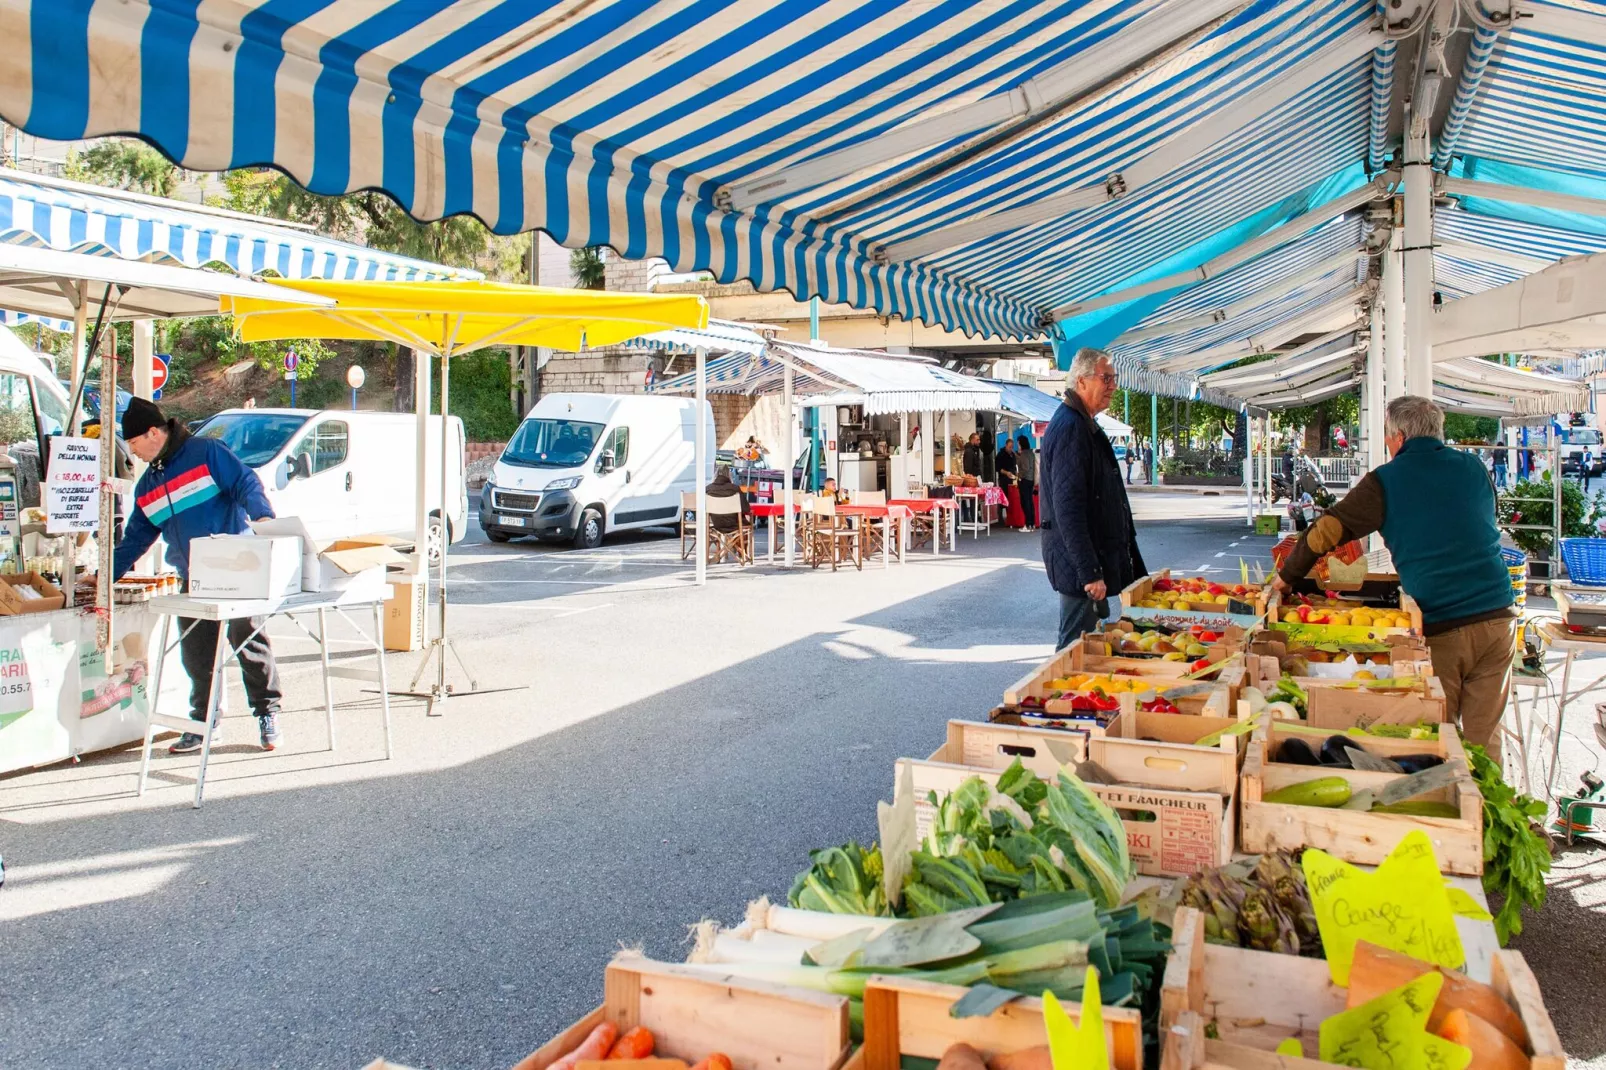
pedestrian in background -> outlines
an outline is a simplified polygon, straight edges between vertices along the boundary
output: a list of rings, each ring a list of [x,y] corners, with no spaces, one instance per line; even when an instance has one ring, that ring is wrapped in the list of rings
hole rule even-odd
[[[1152,486],[1156,483],[1154,464],[1154,451],[1152,445],[1146,445],[1144,448],[1144,459],[1147,483]]]
[[[1117,377],[1108,353],[1095,349],[1082,349],[1076,354],[1068,374],[1069,387],[1044,436],[1039,462],[1042,485],[1043,557],[1050,584],[1059,595],[1060,611],[1056,649],[1063,649],[1108,615],[1108,597],[1147,572],[1138,547],[1130,506],[1113,449],[1095,416],[1106,409],[1115,390]]]
[[[1133,470],[1136,458],[1136,448],[1129,444],[1125,449],[1126,484],[1131,486]]]
[[[972,432],[964,448],[962,456],[962,468],[963,474],[980,479],[983,472],[981,437],[979,432]]]
[[[1038,463],[1036,453],[1032,448],[1028,437],[1024,434],[1018,436],[1018,466],[1020,497],[1025,520],[1025,530],[1029,532],[1034,531],[1038,524],[1036,499],[1038,475]]]

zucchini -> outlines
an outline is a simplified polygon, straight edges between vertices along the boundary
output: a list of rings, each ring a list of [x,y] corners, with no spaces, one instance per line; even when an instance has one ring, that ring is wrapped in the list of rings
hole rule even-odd
[[[1424,817],[1445,818],[1454,819],[1460,816],[1459,807],[1446,802],[1426,800],[1407,800],[1401,802],[1371,807],[1371,812]]]
[[[1302,805],[1332,808],[1340,807],[1350,799],[1351,789],[1349,782],[1341,777],[1332,776],[1318,778],[1284,787],[1264,795],[1263,801],[1267,803]]]

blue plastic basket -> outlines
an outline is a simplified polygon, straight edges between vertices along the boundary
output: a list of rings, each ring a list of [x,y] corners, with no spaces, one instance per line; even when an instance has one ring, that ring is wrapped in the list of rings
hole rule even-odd
[[[1512,548],[1500,547],[1500,552],[1507,569],[1514,595],[1514,602],[1519,609],[1524,607],[1526,599],[1527,557],[1522,551]]]
[[[1583,586],[1597,586],[1606,587],[1606,538],[1579,537],[1560,539],[1562,555],[1572,584]]]

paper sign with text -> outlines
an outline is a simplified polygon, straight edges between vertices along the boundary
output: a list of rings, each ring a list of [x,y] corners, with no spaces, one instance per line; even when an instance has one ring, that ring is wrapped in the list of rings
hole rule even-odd
[[[1053,1070],[1109,1070],[1110,1064],[1107,1039],[1103,1022],[1098,970],[1091,965],[1087,968],[1082,998],[1080,1023],[1073,1023],[1053,992],[1045,990],[1043,997],[1043,1017],[1048,1038]]]
[[[1427,1021],[1443,984],[1443,977],[1435,971],[1322,1022],[1319,1031],[1320,1061],[1369,1070],[1466,1070],[1472,1059],[1471,1050],[1426,1032]]]
[[[95,530],[99,519],[100,443],[98,439],[57,437],[51,440],[51,454],[44,497],[47,516],[46,532],[53,535]]]
[[[1466,962],[1451,901],[1426,833],[1417,828],[1406,835],[1375,872],[1367,872],[1314,848],[1305,850],[1302,863],[1333,981],[1346,987],[1357,941],[1362,940],[1412,956],[1426,963],[1458,968]]]

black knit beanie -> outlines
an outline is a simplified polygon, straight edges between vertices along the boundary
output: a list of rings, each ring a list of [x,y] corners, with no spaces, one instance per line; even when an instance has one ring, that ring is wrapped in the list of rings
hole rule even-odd
[[[122,420],[122,432],[124,440],[131,440],[142,435],[152,428],[165,426],[168,421],[160,409],[154,402],[136,397],[130,400]]]

